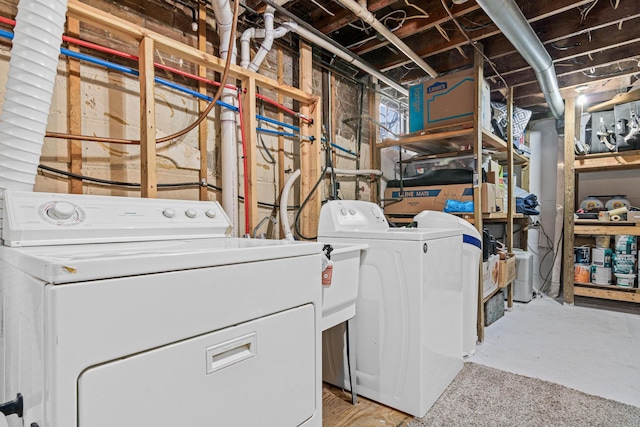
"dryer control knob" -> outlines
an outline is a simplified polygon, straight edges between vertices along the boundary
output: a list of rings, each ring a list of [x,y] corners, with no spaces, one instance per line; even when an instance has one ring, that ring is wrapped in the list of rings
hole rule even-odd
[[[356,213],[355,209],[349,209],[349,214],[352,215],[356,215]]]
[[[55,202],[46,212],[49,217],[55,220],[66,220],[72,218],[77,212],[76,207],[72,204],[68,202],[61,201],[59,202]]]
[[[197,216],[197,212],[193,209],[188,209],[185,211],[185,215],[190,218],[195,218]]]
[[[341,207],[340,213],[344,216],[348,215],[347,214],[347,213],[346,209],[342,208]]]
[[[215,210],[210,209],[206,211],[205,210],[205,215],[210,218],[215,218],[216,214]]]
[[[167,208],[162,211],[163,215],[168,218],[173,218],[175,215],[175,210],[170,208]]]

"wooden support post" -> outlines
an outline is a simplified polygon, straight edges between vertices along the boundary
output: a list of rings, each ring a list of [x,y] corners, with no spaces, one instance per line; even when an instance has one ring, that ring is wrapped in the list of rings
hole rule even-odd
[[[67,56],[68,78],[67,92],[68,114],[68,124],[69,134],[78,135],[82,134],[82,129],[81,125],[82,121],[81,84],[80,69],[80,64],[79,60]],[[83,146],[82,141],[76,140],[69,140],[68,144],[69,162],[69,171],[74,174],[81,175],[82,171],[82,150]],[[71,37],[80,38],[80,24],[78,20],[70,17],[67,20],[67,34]],[[83,183],[81,179],[77,178],[70,178],[69,187],[70,194],[83,194]],[[79,47],[71,44],[68,49],[79,53]]]
[[[513,151],[513,138],[514,134],[513,127],[513,87],[509,87],[507,99],[507,155],[508,183],[507,189],[508,193],[507,220],[506,229],[507,227],[507,249],[509,253],[513,253],[513,215],[515,211],[515,199],[514,195],[515,183],[513,179],[514,172]]]
[[[319,97],[314,104],[302,104],[301,113],[308,117],[312,117],[315,122],[311,126],[305,123],[301,123],[301,135],[313,136],[315,140],[311,141],[307,138],[300,140],[301,187],[300,198],[303,200],[310,197],[301,215],[301,232],[306,237],[316,236],[320,207],[320,198],[317,192],[310,196],[311,191],[321,172],[320,165],[322,109]],[[300,42],[300,89],[306,93],[312,94],[312,48],[308,43]]]
[[[474,76],[476,84],[475,93],[474,115],[473,120],[474,132],[473,141],[474,145],[473,149],[476,165],[473,186],[474,214],[474,224],[481,235],[483,230],[483,222],[481,201],[482,197],[481,191],[482,185],[482,124],[481,120],[482,114],[482,103],[483,57],[476,49],[474,55],[475,72]],[[479,266],[478,295],[478,317],[477,322],[478,342],[484,341],[484,308],[482,287],[483,274],[481,261]],[[483,46],[478,43],[478,49],[483,50]]]
[[[513,87],[509,87],[507,99],[507,158],[508,180],[508,187],[507,220],[506,227],[507,233],[506,244],[508,253],[513,253],[513,217],[515,210],[515,199],[514,195],[515,183],[513,178],[514,172],[514,168],[513,153],[514,149],[513,144],[514,131],[513,126]],[[508,284],[508,294],[507,299],[509,308],[513,307],[513,299],[514,281]]]
[[[208,132],[207,119],[205,119],[198,125],[198,143],[200,155],[200,162],[199,179],[200,183],[208,181],[208,146],[207,148]],[[207,11],[205,2],[200,2],[198,13],[198,49],[203,52],[206,52],[206,39],[207,25],[206,23]],[[208,200],[208,188],[205,186],[200,186],[199,191],[199,200]],[[207,78],[207,72],[206,67],[202,65],[198,65],[198,77]],[[201,99],[197,102],[200,114],[206,109],[208,105],[207,101]],[[207,86],[205,82],[199,81],[198,84],[200,94],[207,94]]]
[[[379,127],[371,120],[369,120],[370,160],[370,165],[371,169],[381,170],[380,150],[377,145],[380,137]],[[380,109],[380,99],[378,78],[372,76],[370,82],[371,89],[369,93],[369,104],[368,108],[369,112],[369,116],[377,120]],[[370,187],[370,200],[375,203],[380,202],[380,191],[379,178],[375,181],[372,181]]]
[[[245,140],[246,156],[245,160],[247,164],[246,170],[248,187],[246,191],[247,198],[244,202],[244,207],[249,217],[249,232],[255,229],[258,223],[257,190],[258,183],[257,182],[256,165],[257,135],[255,129],[257,128],[256,109],[256,81],[252,78],[242,79],[242,89],[245,91],[242,96],[242,116]]]
[[[563,251],[563,283],[564,303],[570,304],[574,304],[574,254],[573,250],[575,194],[574,185],[575,181],[574,166],[575,159],[574,142],[576,123],[576,105],[575,98],[569,98],[565,100],[564,131],[564,181],[565,185],[564,198],[564,228]]]
[[[144,37],[141,42],[139,49],[140,91],[140,147],[141,177],[141,197],[155,198],[157,194],[156,161],[156,135],[155,112],[154,87],[154,40]]]
[[[277,160],[278,168],[278,194],[281,195],[285,182],[285,152],[284,142],[285,144],[284,136],[278,134],[278,156]],[[284,84],[284,69],[283,58],[284,56],[282,48],[278,47],[277,50],[277,80],[279,84]],[[284,229],[281,221],[278,221],[279,225],[279,235],[282,239],[284,236]],[[279,109],[278,112],[278,121],[284,122],[284,115],[283,111]],[[277,100],[279,104],[283,105],[284,101],[284,96],[280,93],[278,93]]]

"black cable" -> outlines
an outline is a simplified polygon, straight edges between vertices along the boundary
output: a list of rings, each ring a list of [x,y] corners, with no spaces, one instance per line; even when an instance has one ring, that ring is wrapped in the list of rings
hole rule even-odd
[[[307,237],[302,234],[299,229],[299,219],[300,215],[307,203],[318,187],[320,183],[321,183],[328,168],[326,164],[319,178],[301,205],[295,217],[294,226],[295,231],[299,237],[305,240],[316,240],[318,236],[312,237]]]
[[[271,154],[264,141],[260,132],[256,131],[256,133],[261,144],[269,159],[266,161],[270,164],[274,164],[277,162]],[[260,101],[260,115],[265,116],[264,102],[261,98]],[[258,129],[259,127],[260,129],[262,120],[258,120]],[[259,88],[256,88],[258,94],[260,94],[260,92]]]
[[[40,164],[37,168],[65,176],[99,184],[133,188],[140,188],[141,184],[137,183],[124,182],[118,181],[106,180],[98,178],[81,175],[61,170]],[[222,191],[221,188],[208,183],[204,184],[200,182],[187,182],[183,183],[156,184],[158,188],[171,188],[184,187],[205,186],[210,189],[218,191]],[[258,205],[271,208],[278,207],[274,204],[257,201]],[[288,211],[300,208],[300,206],[295,205],[293,206],[287,206]],[[243,196],[238,196],[239,201],[244,201]]]

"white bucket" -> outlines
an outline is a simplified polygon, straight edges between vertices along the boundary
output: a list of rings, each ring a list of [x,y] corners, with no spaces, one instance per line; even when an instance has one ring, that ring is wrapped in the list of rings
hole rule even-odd
[[[612,283],[612,275],[610,267],[601,267],[593,265],[591,271],[591,279],[592,283],[602,285],[608,285]]]
[[[632,287],[635,285],[635,281],[636,275],[634,274],[615,274],[616,278],[616,282],[617,286],[624,287]]]

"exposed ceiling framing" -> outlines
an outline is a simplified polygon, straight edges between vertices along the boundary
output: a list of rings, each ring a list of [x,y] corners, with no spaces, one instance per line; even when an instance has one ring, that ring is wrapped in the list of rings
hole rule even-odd
[[[576,87],[588,85],[587,93],[600,100],[631,89],[640,73],[640,9],[635,0],[515,0],[553,60],[561,91],[564,97],[577,96]],[[508,84],[514,87],[514,98],[518,106],[531,109],[539,114],[546,115],[547,107],[533,71],[474,0],[456,4],[449,0],[369,0],[362,3],[399,38],[441,75],[471,66],[473,61],[473,48],[444,9],[446,4],[472,41],[482,43],[485,53]],[[293,0],[284,5],[287,10],[351,51],[379,70],[403,84],[409,84],[427,80],[429,76],[383,38],[334,0]],[[485,66],[486,75],[491,81],[493,99],[500,101],[504,85],[489,66]],[[259,0],[248,0],[247,4],[258,11],[264,6]]]

